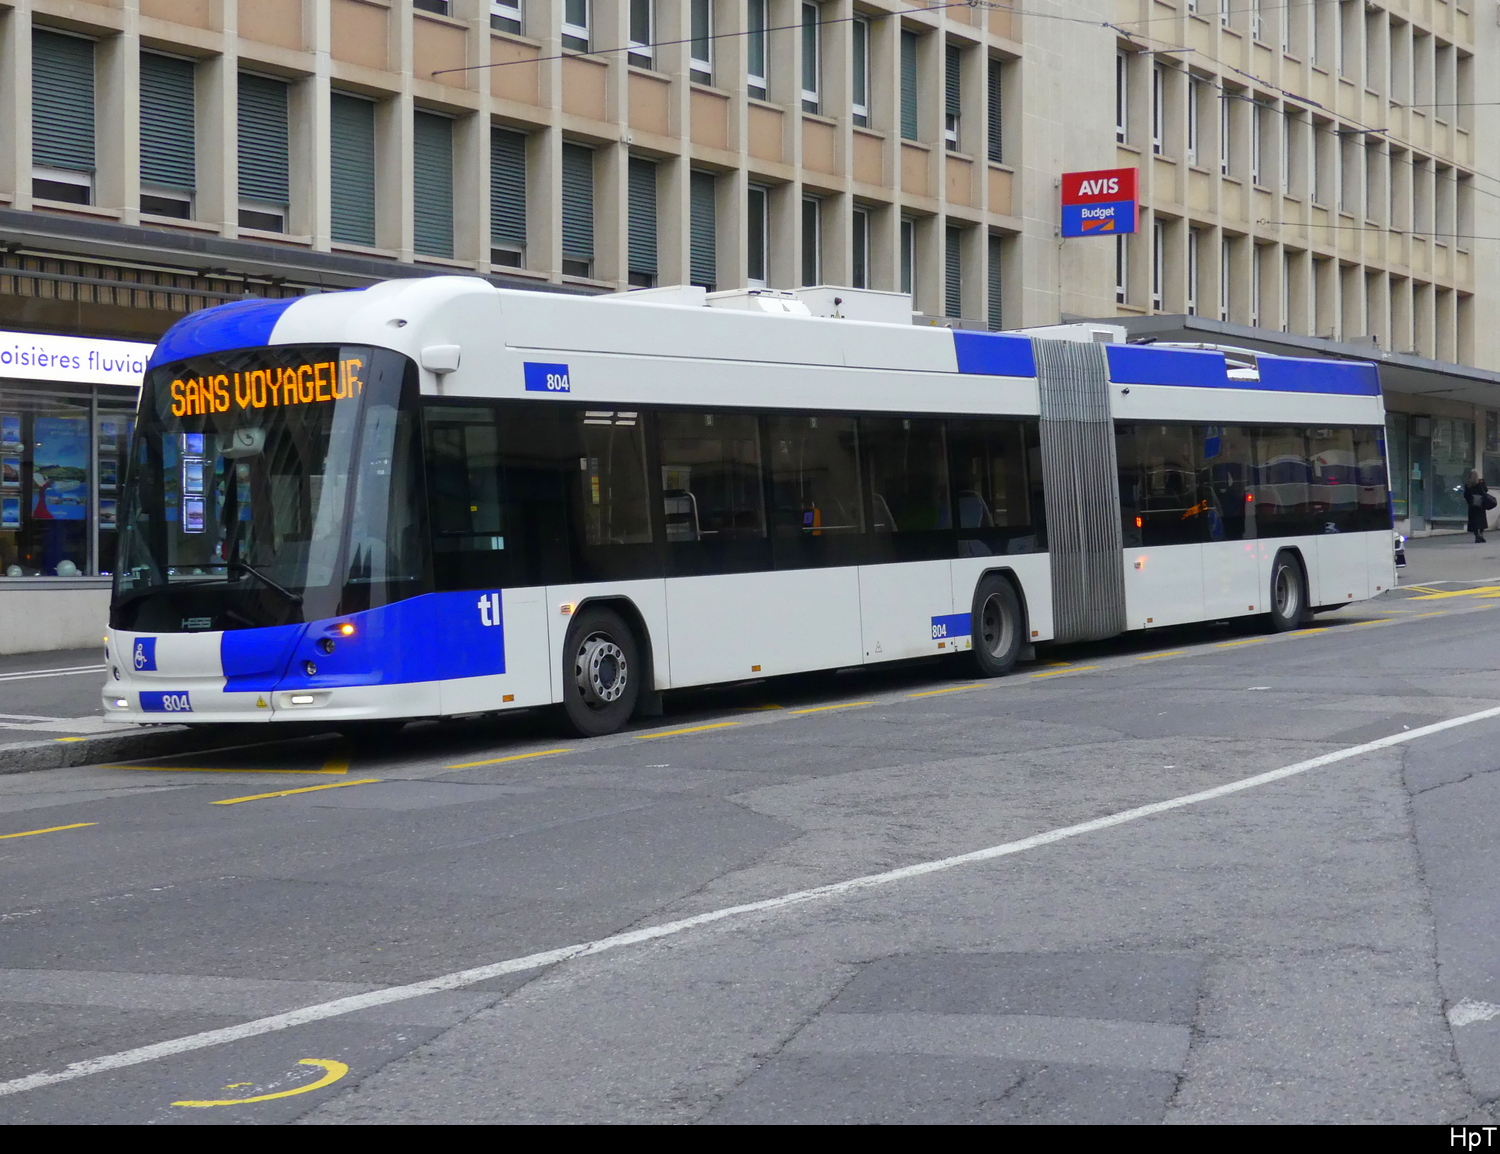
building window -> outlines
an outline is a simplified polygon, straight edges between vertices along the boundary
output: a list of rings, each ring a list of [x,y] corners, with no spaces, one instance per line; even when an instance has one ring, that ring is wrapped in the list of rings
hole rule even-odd
[[[1187,161],[1190,166],[1197,166],[1200,162],[1200,151],[1201,135],[1200,122],[1201,108],[1206,88],[1205,84],[1199,77],[1190,77],[1188,88],[1187,117]]]
[[[1219,100],[1220,111],[1219,138],[1219,166],[1221,175],[1231,174],[1232,112],[1231,102],[1234,98],[1227,89],[1221,89]]]
[[[1115,237],[1115,294],[1117,303],[1126,303],[1128,295],[1128,235],[1120,234]]]
[[[64,385],[48,391],[33,387],[0,390],[0,575],[6,578],[108,575],[114,571],[117,548],[118,508],[135,417],[135,390],[113,386]],[[114,346],[106,354],[114,358],[128,352],[144,363],[150,346]],[[59,343],[75,342],[70,352],[81,360],[89,355],[88,342],[73,338],[50,338]],[[31,343],[29,334],[5,333],[5,344]]]
[[[491,264],[506,267],[524,267],[527,238],[527,137],[521,133],[496,127],[491,129],[490,196]]]
[[[1117,50],[1116,59],[1115,91],[1116,141],[1124,144],[1128,139],[1128,58],[1125,52]]]
[[[655,286],[658,272],[657,182],[659,169],[655,162],[639,157],[630,157],[628,169],[628,282],[631,287],[646,288]]]
[[[453,121],[448,117],[418,110],[413,117],[413,186],[414,248],[417,254],[449,258],[454,254],[453,199]]]
[[[654,59],[654,0],[630,0],[629,11],[628,61],[631,65],[648,69],[652,67]]]
[[[690,283],[713,292],[716,287],[717,228],[716,223],[716,178],[712,173],[693,171],[690,180]]]
[[[490,0],[490,24],[493,29],[518,34],[523,31],[522,0]]]
[[[962,50],[954,45],[948,45],[945,50],[945,105],[944,136],[945,146],[948,151],[959,151],[959,133],[962,105]]]
[[[370,246],[376,245],[376,134],[374,105],[367,99],[334,91],[330,97],[330,166],[339,176],[330,185],[330,231],[333,241]]]
[[[801,258],[802,284],[810,286],[821,284],[821,201],[814,197],[804,197],[802,204],[802,251]]]
[[[1231,245],[1229,239],[1222,239],[1221,243],[1220,262],[1219,307],[1219,321],[1230,321],[1231,309]]]
[[[1282,120],[1282,142],[1280,183],[1282,194],[1290,194],[1293,188],[1294,134],[1296,122],[1289,112]]]
[[[869,94],[868,89],[870,24],[867,18],[857,17],[851,22],[852,42],[851,110],[854,125],[864,127],[869,125]]]
[[[1189,229],[1187,240],[1187,313],[1194,316],[1198,315],[1199,272],[1200,264],[1199,259],[1201,232],[1198,228]]]
[[[1005,74],[1003,61],[992,59],[988,61],[987,84],[987,159],[994,163],[1004,163],[1003,115],[1004,85]]]
[[[765,288],[768,281],[769,240],[769,190],[763,187],[751,185],[747,192],[747,278],[749,287]]]
[[[690,21],[690,60],[691,80],[708,85],[713,82],[713,51],[712,0],[691,0]]]
[[[819,4],[805,2],[801,7],[801,43],[802,111],[816,114],[820,112],[819,86],[821,77]]]
[[[240,202],[238,220],[239,227],[279,233],[286,232],[289,201],[289,162],[288,85],[283,81],[241,72],[238,78],[238,188]]]
[[[446,16],[450,14],[449,0],[412,0],[413,8],[419,10]]]
[[[902,30],[900,34],[900,130],[902,138],[916,141],[919,134],[918,98],[918,38],[916,33]]]
[[[1254,245],[1251,248],[1251,294],[1249,324],[1253,327],[1258,327],[1260,322],[1260,313],[1262,286],[1262,246]]]
[[[1157,219],[1153,221],[1152,238],[1152,308],[1160,312],[1164,307],[1165,245],[1166,226],[1164,221]]]
[[[1155,64],[1152,69],[1151,107],[1152,147],[1153,154],[1160,155],[1163,151],[1165,107],[1165,73],[1163,65]]]
[[[767,0],[747,0],[747,95],[764,101],[767,97],[766,29],[767,21]]]
[[[39,199],[81,204],[92,204],[95,142],[94,41],[38,29],[32,33],[32,156],[34,167],[31,195]]]
[[[1265,17],[1262,8],[1263,0],[1251,0],[1251,12],[1252,34],[1254,41],[1265,41]]]
[[[1292,310],[1292,278],[1294,267],[1293,256],[1286,253],[1283,257],[1282,268],[1282,304],[1281,331],[1290,332],[1290,321]]]
[[[1262,171],[1263,111],[1259,104],[1252,97],[1250,112],[1251,139],[1250,144],[1250,177],[1253,185],[1260,186],[1262,182]]]
[[[587,53],[590,49],[589,0],[563,0],[563,22],[561,30],[561,42],[564,47]]]
[[[987,323],[990,331],[998,331],[1004,328],[1003,288],[1004,272],[1004,261],[1006,246],[1005,238],[993,235],[988,238],[987,247]]]
[[[592,150],[581,145],[565,143],[562,150],[561,214],[562,238],[562,271],[565,276],[592,277],[594,252],[594,179]]]
[[[870,213],[864,208],[855,208],[852,213],[851,278],[852,287],[864,289],[869,287],[869,265]]]
[[[195,145],[195,67],[190,61],[144,52],[140,59],[140,147],[141,213],[180,218],[192,218],[196,178]]]
[[[900,242],[900,291],[914,296],[914,274],[915,252],[914,222],[908,218],[903,218],[900,222],[899,238]]]
[[[945,316],[956,319],[962,317],[962,273],[963,269],[962,248],[962,230],[948,227],[945,231],[944,271],[944,306]]]

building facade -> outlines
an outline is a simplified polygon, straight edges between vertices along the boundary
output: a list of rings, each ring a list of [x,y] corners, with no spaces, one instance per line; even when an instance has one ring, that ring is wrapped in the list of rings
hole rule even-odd
[[[1031,0],[990,4],[849,0],[0,0],[0,328],[9,340],[48,335],[148,343],[190,310],[247,296],[299,296],[407,274],[474,273],[501,285],[586,293],[691,283],[717,290],[828,284],[910,293],[919,321],[999,330],[1085,318],[1185,317],[1243,332],[1335,341],[1338,347],[1500,371],[1492,236],[1500,236],[1495,158],[1498,31],[1471,1]],[[100,603],[112,563],[99,502],[109,451],[97,415],[90,428],[87,548],[61,556],[28,526],[0,528],[0,646],[35,615],[21,591],[70,588]],[[1410,469],[1439,440],[1447,459],[1500,462],[1500,391],[1390,395]],[[1059,238],[1059,175],[1114,166],[1139,168],[1143,205],[1132,237]],[[0,416],[71,404],[104,384],[29,378],[0,363]],[[35,511],[32,470],[22,464],[20,508]]]

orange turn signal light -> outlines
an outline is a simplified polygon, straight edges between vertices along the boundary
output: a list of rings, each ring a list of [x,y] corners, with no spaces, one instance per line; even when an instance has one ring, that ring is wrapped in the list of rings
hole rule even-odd
[[[355,627],[350,623],[344,623],[339,626],[339,633],[344,636],[352,636],[355,632]]]

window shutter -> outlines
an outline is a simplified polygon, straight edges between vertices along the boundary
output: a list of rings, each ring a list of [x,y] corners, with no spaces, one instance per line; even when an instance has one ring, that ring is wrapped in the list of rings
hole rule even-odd
[[[425,255],[453,257],[453,122],[446,117],[418,111],[414,114],[413,155],[414,249]]]
[[[594,240],[594,200],[593,151],[577,144],[564,144],[562,155],[562,247],[564,258],[586,261],[593,260]]]
[[[987,285],[988,305],[987,314],[988,326],[991,331],[997,331],[1003,328],[1003,273],[1004,239],[997,236],[991,236],[988,240],[988,254]]]
[[[1003,144],[1003,66],[1000,61],[990,60],[988,66],[988,101],[987,105],[988,139],[987,155],[989,161],[998,163],[1003,162],[1004,151]]]
[[[331,185],[331,234],[333,239],[341,242],[373,246],[376,242],[375,141],[375,107],[370,101],[334,92],[330,102],[330,159],[332,169],[336,176]]]
[[[945,233],[945,315],[952,318],[962,317],[961,252],[961,231],[950,227]]]
[[[524,134],[494,127],[491,134],[491,172],[490,199],[492,243],[525,247],[527,237],[526,188],[526,138]]]
[[[716,228],[715,177],[709,173],[694,171],[691,175],[690,196],[690,230],[691,284],[714,290],[716,284]]]
[[[151,53],[142,53],[140,63],[140,174],[142,183],[153,186],[192,191],[196,183],[195,148],[195,70],[192,63]]]
[[[32,33],[33,57],[32,82],[33,132],[33,160],[36,165],[74,171],[93,172],[95,164],[94,131],[94,46],[93,41],[37,30]]]
[[[238,78],[239,194],[243,198],[285,206],[289,201],[288,121],[288,95],[286,83],[263,77],[241,73]]]
[[[945,52],[945,111],[947,115],[956,118],[961,116],[962,84],[962,54],[958,47],[949,45]]]
[[[652,275],[658,273],[657,234],[657,163],[633,156],[629,161],[629,202],[628,206],[629,260],[629,272]]]
[[[917,52],[918,38],[914,32],[902,31],[900,44],[901,134],[903,138],[913,140],[918,138]]]

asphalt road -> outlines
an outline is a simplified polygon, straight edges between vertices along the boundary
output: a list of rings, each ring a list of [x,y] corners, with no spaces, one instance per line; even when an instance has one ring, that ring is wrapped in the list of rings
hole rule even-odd
[[[1005,1121],[1493,1122],[1500,1093],[1500,835],[1500,597],[1417,591],[1318,619],[1318,628],[1271,639],[1246,626],[1180,630],[1053,652],[1005,680],[974,683],[936,665],[757,685],[681,698],[650,726],[593,742],[560,737],[537,718],[414,727],[383,748],[362,750],[321,738],[129,766],[55,770],[0,779],[0,1122]]]

